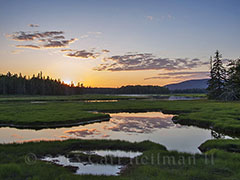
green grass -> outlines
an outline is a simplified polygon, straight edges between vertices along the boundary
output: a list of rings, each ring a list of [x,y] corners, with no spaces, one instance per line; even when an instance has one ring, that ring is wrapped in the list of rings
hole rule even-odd
[[[194,94],[170,94],[173,96],[179,96],[188,97],[192,97],[195,98],[193,97],[200,98],[207,98],[207,94],[203,93],[198,93]]]
[[[240,153],[240,140],[232,139],[216,139],[214,140],[209,140],[203,143],[199,148],[200,148],[202,152],[204,152],[208,151],[212,149],[219,149],[230,152],[236,152]]]
[[[130,97],[126,95],[126,96],[111,95],[93,94],[86,94],[82,95],[78,95],[54,96],[48,96],[30,95],[0,95],[0,102],[12,102],[31,101],[73,101],[90,100],[121,100],[126,99],[124,100],[131,99],[142,99],[145,97]]]
[[[205,164],[204,155],[196,155],[196,164],[164,164],[160,159],[160,164],[155,160],[159,152],[161,156],[172,157],[178,161],[183,156],[186,160],[193,155],[174,151],[167,151],[166,148],[160,145],[146,141],[141,143],[131,143],[123,141],[91,140],[68,140],[66,141],[35,142],[20,144],[4,144],[0,145],[0,179],[94,179],[135,179],[139,180],[143,179],[190,180],[197,179],[236,180],[240,179],[240,153],[235,153],[240,151],[240,140],[212,140],[206,141],[199,148],[209,156],[213,154],[214,160],[214,164]],[[96,114],[88,111],[111,112],[116,112],[125,111],[129,112],[148,111],[162,111],[166,113],[172,113],[176,115],[174,121],[182,124],[195,125],[202,127],[211,128],[226,134],[240,136],[240,102],[222,102],[205,100],[183,101],[159,101],[139,100],[135,101],[127,100],[120,100],[117,102],[105,102],[97,103],[75,102],[76,98],[65,100],[64,97],[56,97],[39,97],[52,102],[41,104],[31,104],[32,97],[11,97],[11,101],[0,100],[0,124],[30,125],[34,128],[40,125],[46,126],[61,124],[67,124],[75,122],[87,122],[90,120],[108,118],[107,114],[100,113]],[[72,150],[78,150],[81,149],[89,150],[98,149],[123,150],[143,151],[142,157],[147,157],[147,162],[138,164],[135,163],[127,168],[121,176],[117,177],[109,176],[74,175],[69,169],[40,161],[36,161],[35,165],[29,165],[25,163],[25,156],[29,153],[33,153],[40,157],[46,154],[66,154]],[[92,97],[85,96],[86,99],[96,99],[101,97],[91,96]],[[151,162],[152,156],[155,157],[153,163]],[[40,100],[35,97],[35,100]]]
[[[231,153],[215,149],[207,152],[208,157],[206,159],[205,155],[193,155],[185,153],[181,153],[174,151],[167,151],[163,146],[147,141],[139,143],[131,143],[123,141],[91,140],[66,140],[68,141],[42,142],[35,142],[20,144],[12,144],[0,145],[0,179],[11,179],[15,180],[22,179],[42,179],[46,180],[59,179],[69,180],[80,179],[118,179],[130,179],[143,180],[148,179],[177,180],[189,180],[198,179],[202,180],[206,179],[221,180],[236,180],[240,179],[240,174],[239,170],[240,164],[240,154]],[[35,163],[27,164],[25,158],[28,153],[33,153],[40,157],[47,154],[55,155],[58,154],[64,154],[77,149],[109,149],[132,150],[136,150],[143,151],[143,155],[134,160],[132,164],[119,176],[104,176],[82,175],[74,175],[69,169],[37,160]],[[213,163],[211,163],[211,158],[213,159]]]
[[[195,125],[208,128],[210,127],[216,131],[231,135],[240,135],[240,102],[222,102],[205,100],[183,101],[159,101],[139,100],[135,101],[131,100],[120,100],[116,102],[87,103],[83,102],[52,102],[41,104],[32,104],[28,102],[10,102],[8,103],[4,102],[0,103],[0,124],[30,125],[35,126],[40,125],[48,127],[48,125],[67,124],[71,123],[86,122],[89,120],[100,119],[110,117],[106,114],[99,114],[88,112],[89,111],[112,112],[130,111],[134,112],[139,111],[162,111],[166,113],[172,113],[177,115],[173,120],[181,124]]]
[[[192,125],[196,125],[202,127],[211,128],[220,132],[223,132],[230,135],[240,135],[240,102],[222,102],[205,100],[183,101],[143,101],[121,101],[117,103],[103,103],[100,105],[96,103],[86,104],[82,107],[86,110],[90,110],[93,109],[104,112],[132,111],[162,111],[166,113],[172,113],[177,115],[173,120],[181,124]]]
[[[85,111],[79,107],[74,108],[73,106],[67,103],[55,103],[41,104],[19,103],[0,103],[0,110],[1,111],[0,118],[0,124],[10,124],[18,126],[25,126],[33,128],[42,127],[48,127],[52,126],[65,125],[73,123],[85,122],[90,120],[103,119],[108,119],[109,115],[101,113],[93,113]]]

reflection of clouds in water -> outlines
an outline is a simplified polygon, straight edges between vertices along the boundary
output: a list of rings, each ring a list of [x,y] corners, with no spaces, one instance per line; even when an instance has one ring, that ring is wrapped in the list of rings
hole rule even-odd
[[[105,137],[110,137],[110,135],[105,134],[100,137],[107,138]]]
[[[67,136],[61,135],[63,136],[58,136],[63,139],[67,139],[69,137]]]
[[[104,130],[121,131],[131,133],[151,133],[155,129],[159,129],[164,128],[164,129],[172,127],[179,127],[173,123],[171,119],[167,118],[153,117],[130,117],[124,116],[126,117],[120,116],[115,116],[110,120],[112,125],[110,126],[104,126]]]
[[[20,135],[16,134],[12,134],[11,137],[17,139],[22,139],[24,138]]]
[[[56,139],[49,139],[41,138],[37,139],[38,138],[34,139],[21,141],[14,141],[17,143],[23,143],[36,142],[43,142],[56,141]]]
[[[150,114],[148,113],[127,113],[111,114],[111,119],[107,122],[103,122],[104,126],[99,126],[95,129],[94,124],[89,126],[88,128],[82,128],[71,130],[66,131],[63,133],[70,135],[78,136],[79,137],[95,136],[99,135],[103,138],[111,137],[105,132],[121,132],[126,134],[131,135],[134,133],[143,133],[148,134],[153,132],[154,130],[159,129],[167,129],[172,127],[176,127],[177,128],[181,126],[173,123],[171,119],[172,119],[173,115],[167,115],[160,113],[154,113],[154,112]]]
[[[100,133],[101,132],[96,129],[90,129],[84,128],[86,129],[82,129],[70,130],[64,132],[67,133],[71,135],[79,136],[84,137],[90,135],[99,135]]]

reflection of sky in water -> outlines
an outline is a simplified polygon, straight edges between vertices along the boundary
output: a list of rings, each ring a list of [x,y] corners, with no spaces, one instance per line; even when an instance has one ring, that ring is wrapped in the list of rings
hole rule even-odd
[[[115,131],[120,131],[128,133],[152,133],[154,130],[164,128],[177,127],[177,125],[173,124],[172,120],[171,122],[172,115],[168,116],[162,115],[165,117],[150,117],[152,116],[146,117],[138,115],[135,116],[126,114],[127,113],[120,113],[122,114],[112,115],[111,121],[110,119],[111,124],[104,127],[104,129]]]
[[[55,140],[72,138],[95,139],[118,139],[130,141],[139,141],[148,140],[165,145],[168,149],[172,150],[176,150],[186,152],[200,152],[197,148],[199,145],[208,139],[212,139],[211,131],[209,130],[199,128],[190,126],[183,126],[174,124],[171,119],[172,119],[173,115],[165,114],[158,112],[148,112],[144,113],[116,113],[110,114],[112,118],[108,121],[101,122],[65,128],[34,130],[10,128],[0,128],[1,143],[28,141],[43,139],[46,140]]]
[[[84,102],[92,103],[95,102],[118,102],[118,100],[85,100]]]
[[[138,156],[142,155],[142,152],[125,151],[119,150],[97,150],[85,151],[77,150],[75,151],[71,151],[72,154],[77,153],[75,154],[80,153],[81,153],[89,155],[95,155],[104,156],[102,157],[106,156],[123,157],[134,158]]]
[[[111,165],[97,164],[93,164],[81,162],[71,162],[67,157],[63,156],[59,156],[57,157],[46,157],[42,159],[44,161],[53,162],[56,164],[64,166],[68,166],[77,167],[76,175],[77,174],[84,174],[101,175],[119,175],[120,172],[123,167],[124,166],[118,165]]]

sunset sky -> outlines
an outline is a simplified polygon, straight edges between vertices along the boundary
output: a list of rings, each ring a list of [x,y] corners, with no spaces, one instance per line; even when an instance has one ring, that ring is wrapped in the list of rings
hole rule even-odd
[[[199,1],[169,0],[140,0],[71,0],[67,1],[55,0],[43,0],[39,1],[31,0],[0,0],[0,73],[5,73],[9,71],[13,73],[21,73],[25,75],[32,75],[42,71],[44,75],[48,75],[53,78],[60,78],[66,82],[74,81],[75,83],[80,82],[86,86],[101,87],[119,87],[123,85],[162,85],[192,79],[208,78],[209,58],[218,49],[225,59],[235,59],[240,57],[240,0],[205,0]]]

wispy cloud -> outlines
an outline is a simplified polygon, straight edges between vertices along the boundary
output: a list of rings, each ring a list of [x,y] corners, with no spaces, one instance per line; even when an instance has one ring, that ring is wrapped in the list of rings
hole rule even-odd
[[[105,53],[109,53],[111,51],[107,49],[103,49],[102,52]]]
[[[19,32],[17,32],[10,36],[13,40],[20,41],[32,41],[36,39],[46,38],[50,38],[56,35],[60,35],[64,33],[63,31],[54,31],[38,32],[30,33],[21,31]]]
[[[61,52],[65,52],[74,51],[73,49],[61,49]]]
[[[61,35],[62,36],[54,36],[53,39],[65,39],[65,37]]]
[[[209,72],[207,71],[192,71],[194,72],[186,71],[182,72],[182,71],[180,72],[173,72],[163,73],[159,73],[158,76],[145,78],[144,80],[159,79],[168,79],[172,78],[177,79],[186,79],[201,78],[205,78],[209,77]]]
[[[65,39],[64,32],[62,31],[57,31],[33,32],[26,32],[20,31],[8,36],[12,39],[12,40],[24,42],[31,42],[34,44],[27,44],[16,45],[17,48],[28,48],[35,49],[54,48],[62,48],[66,47],[71,43],[72,43],[77,40],[77,38],[73,38],[69,39],[70,40]]]
[[[40,49],[40,47],[36,45],[16,45],[17,48],[27,48],[36,49]]]
[[[100,133],[97,129],[93,128],[95,129],[91,129],[83,128],[84,129],[69,130],[64,132],[64,133],[73,135],[77,136],[84,137],[92,135],[99,135]]]
[[[84,35],[80,36],[81,39],[88,38],[90,36],[88,35]]]
[[[152,21],[159,21],[170,20],[174,20],[175,18],[176,17],[170,14],[166,14],[168,15],[156,16],[150,16],[152,15],[146,16],[146,18],[147,20]]]
[[[147,16],[146,18],[151,21],[153,20],[153,16]]]
[[[22,52],[25,52],[23,51],[25,50],[17,49],[10,52],[13,54],[18,54]]]
[[[64,48],[59,50],[61,51],[59,52],[63,52],[66,57],[72,57],[82,59],[95,59],[101,56],[101,55],[111,52],[107,49],[103,49],[96,53],[95,48],[94,48],[90,50],[84,50],[86,49],[80,50],[72,49],[68,47],[69,45],[79,39],[76,38],[66,39],[64,35],[64,31],[46,31],[42,32],[36,31],[19,31],[12,34],[7,34],[6,37],[11,39],[11,40],[23,42],[21,44],[15,45],[15,47],[20,48],[25,48],[39,50],[37,49],[56,48]],[[83,36],[87,37],[92,36],[98,37],[103,33],[99,31],[92,31],[94,32],[89,32],[88,31],[86,35]],[[33,24],[29,24],[30,27],[37,27],[40,25]],[[17,53],[18,51],[17,50],[12,52],[13,53]],[[84,38],[82,35],[80,38]]]
[[[37,24],[30,24],[27,26],[32,27],[39,27],[39,25]]]
[[[81,39],[93,37],[98,38],[102,35],[102,32],[98,31],[94,32],[87,32],[87,33],[80,36]]]
[[[78,58],[83,59],[94,59],[98,58],[102,55],[106,53],[109,53],[110,51],[111,50],[104,49],[100,50],[102,51],[96,52],[95,48],[94,48],[90,50],[83,50],[85,49],[81,50],[67,49],[61,49],[61,52],[69,52],[65,54],[65,56],[70,57]]]
[[[184,75],[193,75],[191,74],[205,75],[207,74],[208,76],[209,72],[210,71],[192,71],[194,72],[190,71],[191,72],[187,71],[189,72],[172,72],[164,73],[160,73],[157,75],[169,76]]]
[[[86,59],[95,59],[100,56],[100,53],[95,52],[91,51],[83,50],[80,50],[76,51],[65,54],[66,56],[71,57]]]
[[[94,70],[99,71],[127,71],[148,70],[171,70],[169,71],[177,70],[190,69],[198,67],[209,63],[207,62],[203,62],[199,59],[179,58],[172,59],[168,58],[162,58],[154,56],[152,53],[137,53],[135,54],[129,54],[113,56],[106,58],[103,59],[104,63],[100,64],[98,67],[94,68]]]
[[[88,32],[88,34],[99,35],[103,34],[102,33],[102,32],[97,31],[95,32]]]
[[[73,38],[69,40],[63,40],[59,41],[55,40],[48,40],[47,43],[42,46],[42,47],[47,48],[60,48],[65,47],[71,43],[72,43],[78,39],[75,38]]]

